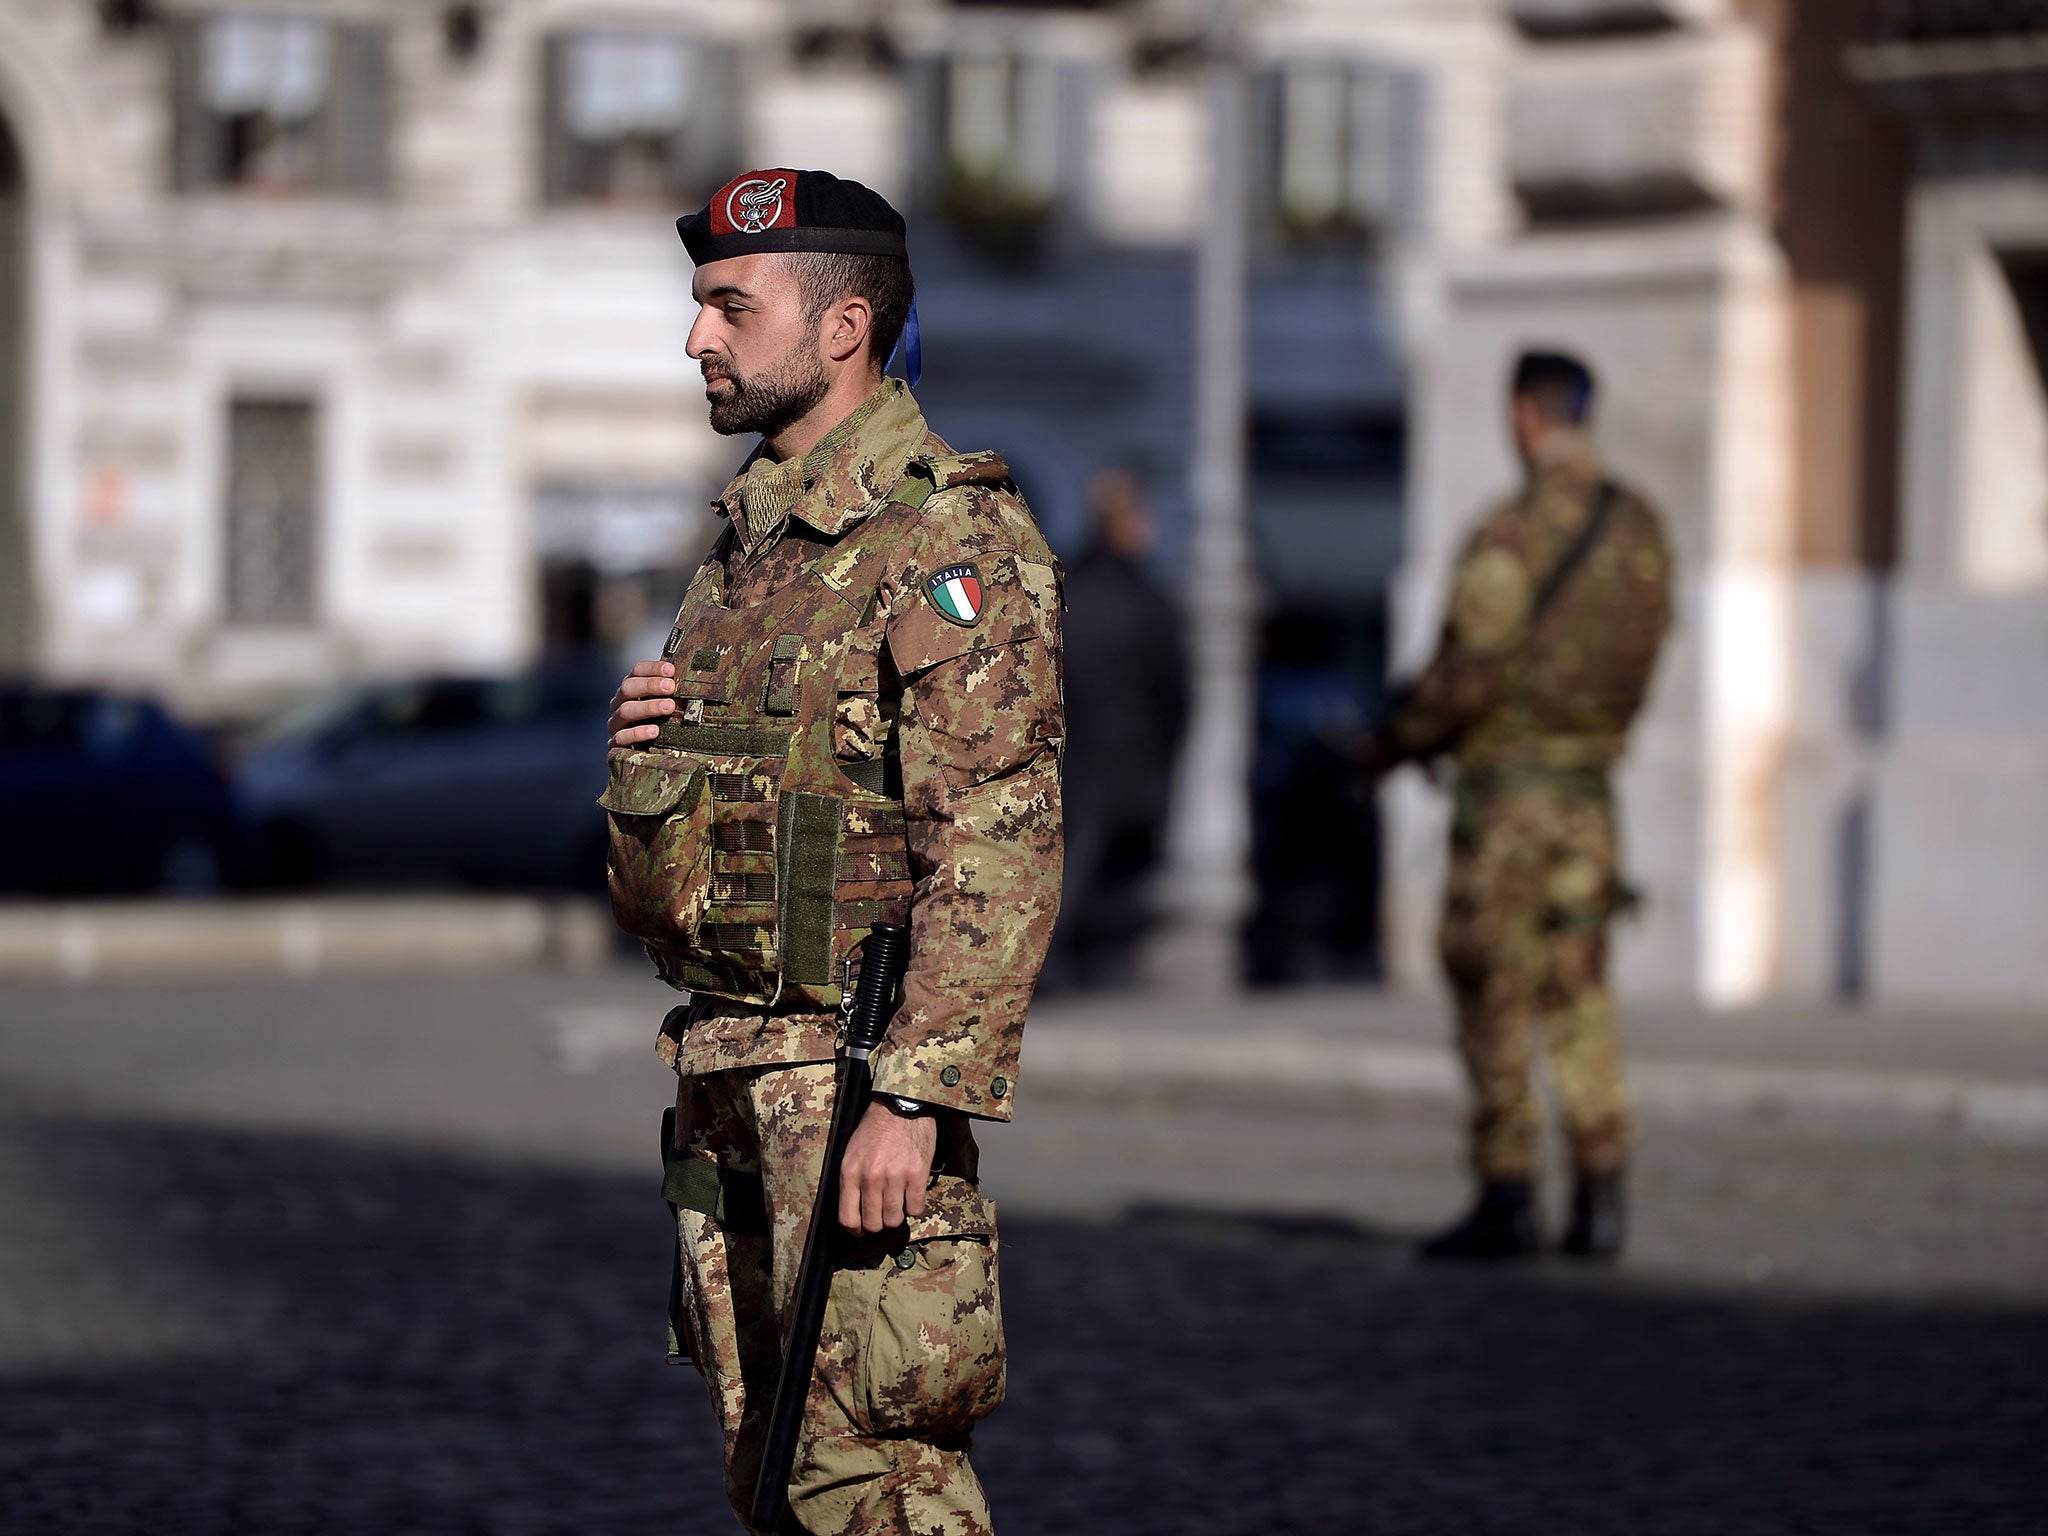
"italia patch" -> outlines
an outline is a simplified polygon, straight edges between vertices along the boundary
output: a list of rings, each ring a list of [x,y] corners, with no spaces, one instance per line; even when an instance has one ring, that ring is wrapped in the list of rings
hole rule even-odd
[[[945,567],[926,578],[925,591],[934,608],[944,617],[957,624],[970,627],[980,619],[984,605],[982,575],[972,562]]]

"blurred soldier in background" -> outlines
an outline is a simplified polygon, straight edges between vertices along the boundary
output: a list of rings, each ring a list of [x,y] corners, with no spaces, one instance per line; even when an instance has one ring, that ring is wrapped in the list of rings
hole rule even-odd
[[[1527,353],[1517,362],[1510,399],[1511,431],[1528,476],[1523,491],[1485,516],[1462,552],[1437,653],[1413,685],[1398,692],[1383,730],[1367,749],[1376,767],[1446,756],[1456,763],[1455,811],[1439,948],[1459,1009],[1459,1042],[1474,1093],[1471,1151],[1481,1190],[1468,1216],[1423,1248],[1425,1258],[1511,1258],[1535,1252],[1538,1119],[1532,1076],[1533,1038],[1542,1033],[1577,1175],[1565,1252],[1604,1259],[1620,1250],[1623,1177],[1631,1130],[1606,969],[1606,928],[1622,901],[1610,769],[1624,751],[1670,619],[1671,562],[1659,516],[1641,496],[1604,478],[1588,431],[1594,386],[1586,366],[1565,354]]]
[[[1156,859],[1167,811],[1172,771],[1187,711],[1186,660],[1179,611],[1149,580],[1142,565],[1157,539],[1155,522],[1137,478],[1123,469],[1099,472],[1089,487],[1092,542],[1067,576],[1065,701],[1069,733],[1064,769],[1067,861],[1061,920],[1047,969],[1049,982],[1087,986],[1123,979],[1137,935],[1136,896],[1118,903],[1117,892],[1133,893]]]

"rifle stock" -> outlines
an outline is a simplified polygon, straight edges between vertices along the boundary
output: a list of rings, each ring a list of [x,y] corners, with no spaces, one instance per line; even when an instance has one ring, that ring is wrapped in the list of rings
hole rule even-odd
[[[841,1164],[849,1141],[868,1105],[871,1088],[869,1058],[886,1031],[909,957],[909,932],[901,926],[882,924],[875,927],[864,944],[862,966],[848,1020],[847,1045],[837,1065],[833,1114],[824,1165],[806,1238],[759,1475],[752,1498],[751,1521],[757,1530],[777,1531],[787,1509],[788,1484],[813,1377],[832,1271],[831,1255],[836,1227]]]

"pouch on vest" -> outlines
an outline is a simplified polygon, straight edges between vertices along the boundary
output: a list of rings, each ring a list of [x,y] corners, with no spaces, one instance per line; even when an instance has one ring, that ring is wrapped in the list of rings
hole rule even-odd
[[[723,606],[717,561],[730,549],[730,528],[687,592],[663,655],[676,665],[676,698],[685,705],[647,748],[613,753],[611,788],[601,802],[610,816],[612,906],[622,929],[643,940],[661,978],[684,990],[760,1005],[825,1009],[840,1003],[844,962],[874,922],[906,920],[911,892],[900,761],[892,746],[894,706],[882,686],[880,637],[862,649],[806,663],[805,637],[820,623],[843,633],[853,613],[870,612],[898,523],[877,516],[809,564],[807,581],[789,580],[745,611]],[[1008,472],[992,454],[916,462],[885,502],[919,510],[932,493],[958,484],[1000,482]],[[951,622],[916,648],[955,654],[1018,637],[1014,604],[971,629]],[[1001,583],[1017,579],[1004,554],[991,559],[990,576]]]
[[[710,799],[705,767],[689,756],[661,749],[614,749],[609,757],[609,786],[597,803],[608,813],[607,883],[614,918],[627,933],[669,944],[692,943],[703,920],[710,892]]]

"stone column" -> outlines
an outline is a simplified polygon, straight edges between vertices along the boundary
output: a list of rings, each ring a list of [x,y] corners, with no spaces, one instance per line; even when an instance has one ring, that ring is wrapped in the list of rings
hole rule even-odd
[[[1255,581],[1246,526],[1246,288],[1248,264],[1247,85],[1229,0],[1216,0],[1209,32],[1210,55],[1204,91],[1209,147],[1207,217],[1196,238],[1195,444],[1191,486],[1195,520],[1187,599],[1193,708],[1177,771],[1164,868],[1157,887],[1160,922],[1146,958],[1145,972],[1155,985],[1187,990],[1231,988],[1240,980],[1241,929],[1253,901],[1249,796],[1255,717]]]

